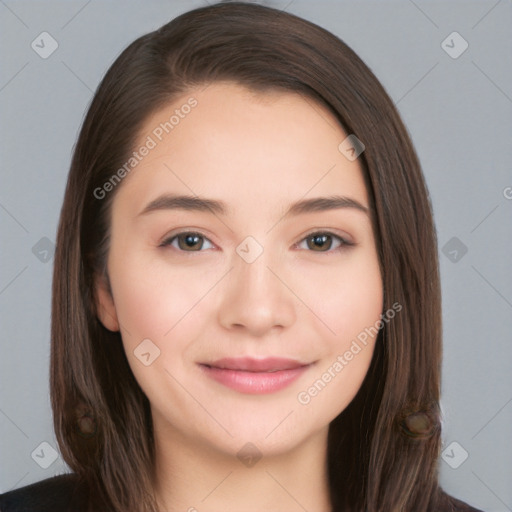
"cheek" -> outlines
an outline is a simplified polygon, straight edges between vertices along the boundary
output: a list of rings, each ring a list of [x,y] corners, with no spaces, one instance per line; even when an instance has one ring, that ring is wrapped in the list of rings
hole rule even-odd
[[[373,354],[383,307],[383,293],[382,280],[377,255],[369,251],[347,259],[345,266],[340,264],[335,272],[318,271],[315,280],[316,286],[302,289],[307,296],[304,301],[315,305],[313,309],[315,313],[330,330],[322,329],[325,334],[322,338],[322,362],[297,396],[297,400],[308,414],[321,418],[326,422],[330,421],[346,408],[357,393],[367,373]]]
[[[182,397],[179,405],[181,409],[186,408],[187,400],[178,384],[170,377],[169,372],[181,382],[187,379],[187,363],[194,348],[194,341],[200,339],[210,318],[210,312],[205,309],[207,301],[202,300],[210,287],[211,276],[204,276],[190,268],[171,268],[159,262],[126,258],[113,269],[111,279],[117,313],[121,328],[122,341],[129,365],[137,381],[152,403],[157,404],[162,400],[162,389],[166,389],[173,397]],[[168,394],[160,406],[165,410]]]
[[[170,346],[168,340],[173,339],[172,348],[174,352],[181,347],[174,340],[175,334],[183,325],[187,326],[189,338],[194,339],[194,324],[189,321],[194,309],[206,292],[205,285],[209,280],[207,276],[202,276],[190,269],[165,266],[162,262],[127,257],[118,261],[112,267],[111,279],[117,315],[120,323],[125,347],[134,349],[145,337],[151,339],[162,350]]]
[[[326,267],[319,266],[315,268],[311,267],[297,271],[297,275],[308,275],[307,281],[302,278],[298,277],[297,289],[306,304],[311,306],[311,310],[326,328],[322,329],[329,341],[330,346],[342,350],[347,342],[355,337],[366,328],[372,326],[379,320],[383,306],[383,292],[382,281],[377,256],[372,252],[360,251],[346,257],[344,262],[340,257],[339,264]]]

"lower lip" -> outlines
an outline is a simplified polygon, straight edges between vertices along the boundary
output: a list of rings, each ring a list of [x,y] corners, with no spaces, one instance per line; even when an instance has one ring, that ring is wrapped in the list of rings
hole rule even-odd
[[[254,372],[210,367],[206,365],[200,364],[201,369],[210,377],[220,383],[239,392],[253,394],[266,394],[276,392],[288,386],[302,375],[311,365],[302,366],[297,368],[272,372]]]

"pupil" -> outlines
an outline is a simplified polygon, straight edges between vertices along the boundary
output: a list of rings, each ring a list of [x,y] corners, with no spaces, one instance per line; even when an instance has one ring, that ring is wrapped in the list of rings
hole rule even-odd
[[[313,237],[313,238],[315,246],[318,247],[326,243],[326,239],[327,239],[329,235],[317,235]]]
[[[192,234],[193,235],[187,235],[185,238],[185,242],[188,247],[193,247],[193,246],[198,244],[198,239],[200,238],[196,235]]]

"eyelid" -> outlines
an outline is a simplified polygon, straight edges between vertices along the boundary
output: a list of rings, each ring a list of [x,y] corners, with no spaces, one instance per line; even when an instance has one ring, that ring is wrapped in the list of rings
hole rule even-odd
[[[164,236],[158,244],[159,247],[165,247],[170,246],[173,241],[180,235],[191,234],[198,235],[206,240],[215,246],[216,244],[212,241],[210,239],[205,233],[198,229],[190,229],[186,229],[180,230],[176,232],[172,232],[169,234]],[[204,252],[203,250],[197,251],[187,251],[176,249],[179,252],[183,253]]]
[[[356,245],[356,244],[344,235],[340,235],[335,231],[328,229],[315,229],[302,237],[298,242],[294,244],[294,248],[305,242],[309,239],[314,235],[325,235],[329,236],[333,239],[339,239],[339,246],[332,249],[332,247],[325,251],[317,251],[306,249],[305,248],[305,252],[314,254],[317,253],[327,255],[339,255],[340,252],[349,248]]]
[[[325,234],[333,236],[338,238],[343,241],[347,245],[356,245],[355,241],[352,238],[348,233],[342,233],[337,230],[326,228],[327,229],[318,228],[314,228],[303,236],[300,241],[302,241],[313,235],[318,234]]]

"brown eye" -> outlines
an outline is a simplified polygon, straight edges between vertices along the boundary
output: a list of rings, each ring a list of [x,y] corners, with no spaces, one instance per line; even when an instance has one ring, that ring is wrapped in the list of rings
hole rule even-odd
[[[323,249],[328,250],[332,247],[332,236],[325,234],[316,234],[308,238],[308,247],[315,251],[319,250],[323,252]]]
[[[177,236],[178,244],[179,248],[183,250],[192,250],[199,249],[203,246],[202,237],[196,234],[182,234]]]
[[[352,243],[333,233],[327,232],[317,232],[309,235],[300,243],[306,242],[309,250],[316,252],[333,252],[342,249],[346,246],[354,245]],[[332,249],[334,240],[338,240],[338,246]]]
[[[171,246],[175,248],[180,251],[187,252],[200,252],[201,249],[204,249],[204,244],[207,239],[199,233],[191,232],[182,232],[171,237],[165,240],[160,246]],[[177,245],[173,242],[177,241]]]

